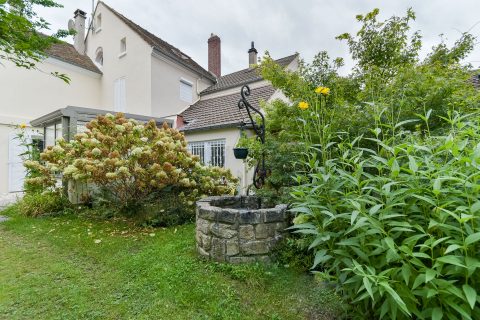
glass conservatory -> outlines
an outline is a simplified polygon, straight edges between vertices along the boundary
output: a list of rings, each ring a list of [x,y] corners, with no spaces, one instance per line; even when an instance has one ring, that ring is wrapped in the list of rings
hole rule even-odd
[[[54,145],[56,140],[61,137],[68,141],[71,140],[76,133],[83,132],[87,123],[95,118],[99,115],[103,115],[107,113],[113,113],[115,112],[105,110],[79,107],[70,106],[57,110],[31,121],[30,123],[32,127],[43,128],[44,147]],[[157,126],[161,126],[166,121],[171,127],[173,124],[173,120],[165,118],[159,118],[133,114],[125,114],[126,117],[140,121],[147,122],[152,119],[156,120]]]

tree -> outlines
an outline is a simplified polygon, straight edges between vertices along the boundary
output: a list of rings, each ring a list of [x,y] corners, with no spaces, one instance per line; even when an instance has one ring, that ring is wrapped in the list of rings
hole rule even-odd
[[[60,8],[63,6],[52,0],[0,0],[0,59],[12,62],[18,67],[29,69],[37,69],[37,63],[46,58],[46,50],[54,43],[58,43],[60,38],[67,36],[69,32],[65,30],[60,30],[50,36],[41,33],[42,30],[49,30],[49,23],[34,11],[34,6],[39,6],[49,8]],[[69,81],[68,76],[54,72],[52,74],[67,82]]]

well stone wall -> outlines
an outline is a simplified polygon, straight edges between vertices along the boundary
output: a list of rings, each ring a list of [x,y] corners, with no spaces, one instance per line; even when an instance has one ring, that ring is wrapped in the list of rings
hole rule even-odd
[[[255,197],[235,196],[223,196],[206,198],[197,202],[196,217],[196,241],[198,254],[205,258],[217,261],[235,263],[246,263],[258,261],[265,262],[270,261],[270,253],[277,242],[281,239],[287,225],[287,206],[282,204],[271,208],[262,208],[261,199]]]

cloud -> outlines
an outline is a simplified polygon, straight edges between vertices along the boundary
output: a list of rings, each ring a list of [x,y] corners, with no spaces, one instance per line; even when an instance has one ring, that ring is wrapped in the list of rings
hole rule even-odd
[[[186,0],[178,1],[170,0],[154,1],[112,0],[105,2],[135,22],[186,53],[203,66],[207,67],[207,39],[211,33],[219,34],[222,41],[222,74],[230,73],[248,67],[248,51],[251,41],[255,41],[255,46],[261,54],[267,49],[272,56],[278,58],[297,52],[308,61],[320,50],[327,50],[332,58],[339,56],[346,58],[347,65],[342,72],[346,72],[354,64],[348,57],[348,51],[345,43],[335,40],[335,36],[345,32],[355,32],[358,27],[355,18],[356,14],[369,12],[374,8],[380,8],[382,18],[387,18],[393,15],[403,15],[410,6],[417,13],[417,20],[412,24],[413,30],[421,30],[424,44],[422,54],[425,55],[432,46],[439,41],[439,35],[444,34],[449,44],[453,43],[461,33],[470,29],[480,20],[478,13],[478,0],[431,0],[416,1],[412,0],[298,0],[294,1],[286,0]],[[40,9],[39,14],[51,23],[51,29],[65,28],[75,9],[79,8],[87,12],[91,12],[91,0],[64,0],[62,9]],[[474,53],[466,60],[476,67],[480,67],[480,49],[476,48]],[[474,35],[480,35],[480,24],[471,30]]]

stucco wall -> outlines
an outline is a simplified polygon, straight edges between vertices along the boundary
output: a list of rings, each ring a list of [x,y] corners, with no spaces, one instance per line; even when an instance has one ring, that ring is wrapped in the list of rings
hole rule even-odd
[[[233,174],[240,179],[240,191],[243,195],[246,191],[246,189],[251,182],[253,171],[247,169],[247,167],[243,160],[237,159],[234,157],[233,150],[239,139],[240,135],[240,130],[236,128],[227,128],[223,129],[218,129],[205,131],[189,132],[185,133],[186,140],[190,142],[207,141],[212,140],[225,139],[225,168],[230,169]]]
[[[192,104],[199,98],[197,93],[208,87],[211,83],[209,80],[200,78],[196,73],[192,72],[181,66],[172,62],[158,54],[154,53],[151,58],[151,64],[152,70],[151,74],[152,94],[152,115],[158,117],[169,116],[178,114],[191,104],[180,99],[180,80],[185,79],[193,85]]]
[[[38,66],[41,71],[21,69],[8,62],[2,61],[4,67],[0,67],[0,94],[2,98],[0,105],[0,193],[8,192],[8,162],[9,134],[14,130],[12,126],[24,123],[28,124],[33,119],[58,109],[71,105],[96,108],[99,106],[100,82],[100,75],[65,63],[55,59],[49,58]],[[50,72],[56,72],[67,74],[71,80],[70,85],[50,75]]]
[[[89,31],[86,42],[87,46],[86,51],[87,55],[95,62],[96,51],[101,46],[103,50],[103,66],[99,66],[103,73],[101,81],[101,108],[109,110],[113,110],[114,104],[114,81],[125,76],[126,86],[126,112],[136,114],[151,115],[151,61],[150,56],[152,50],[150,46],[100,2],[96,11],[96,15],[101,14],[102,18],[101,30]],[[120,40],[126,37],[126,55],[120,57]]]

